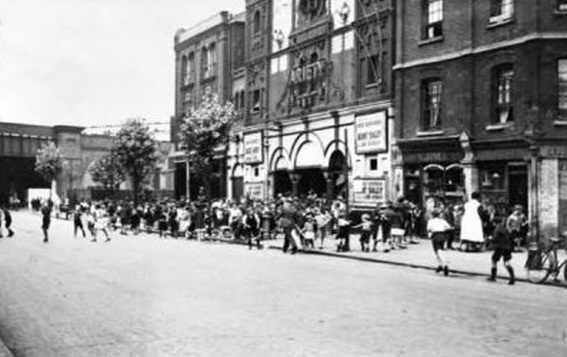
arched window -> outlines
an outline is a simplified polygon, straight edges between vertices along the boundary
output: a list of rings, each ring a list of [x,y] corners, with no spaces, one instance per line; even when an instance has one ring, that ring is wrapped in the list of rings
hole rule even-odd
[[[261,18],[260,11],[257,10],[254,14],[253,21],[253,33],[256,34],[260,32],[261,30]]]

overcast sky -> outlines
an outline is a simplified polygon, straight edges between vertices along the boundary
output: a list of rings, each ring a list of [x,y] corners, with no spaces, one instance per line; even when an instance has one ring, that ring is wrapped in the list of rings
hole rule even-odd
[[[244,11],[245,0],[0,0],[0,121],[51,125],[66,124],[86,126],[116,124],[129,117],[141,116],[153,121],[168,121],[174,110],[174,63],[173,40],[176,29],[187,28],[222,10],[237,12]]]

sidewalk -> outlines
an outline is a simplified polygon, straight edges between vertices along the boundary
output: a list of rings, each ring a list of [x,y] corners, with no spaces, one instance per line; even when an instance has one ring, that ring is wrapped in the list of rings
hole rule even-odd
[[[375,252],[361,252],[357,235],[353,234],[350,240],[351,253],[340,253],[336,252],[335,240],[331,238],[325,239],[323,249],[319,249],[319,241],[315,245],[315,249],[300,249],[302,253],[328,256],[333,257],[394,265],[415,268],[426,269],[434,271],[437,264],[430,241],[425,239],[420,240],[419,244],[410,244],[407,249],[397,249],[386,253],[381,251]],[[462,274],[472,276],[490,276],[492,251],[474,253],[455,250],[442,251],[449,263],[451,273]],[[524,266],[527,256],[526,252],[513,253],[512,262],[518,281],[528,282]],[[281,249],[283,245],[283,238],[264,242],[267,247],[273,249]],[[501,261],[498,266],[498,278],[508,280],[508,273]]]

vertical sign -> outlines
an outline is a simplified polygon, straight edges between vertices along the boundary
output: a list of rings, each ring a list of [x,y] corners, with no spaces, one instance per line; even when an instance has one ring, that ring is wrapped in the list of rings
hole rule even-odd
[[[355,122],[355,131],[356,153],[358,154],[382,152],[388,152],[387,129],[387,115],[386,110],[374,113],[357,116]]]
[[[259,163],[263,162],[263,149],[262,151],[263,136],[261,131],[245,134],[244,139],[244,163],[249,164]]]

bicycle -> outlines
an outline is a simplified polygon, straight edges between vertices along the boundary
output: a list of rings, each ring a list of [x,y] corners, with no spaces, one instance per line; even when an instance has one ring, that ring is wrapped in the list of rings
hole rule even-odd
[[[567,282],[567,257],[561,262],[559,262],[558,253],[561,247],[562,237],[553,237],[549,239],[550,244],[547,244],[548,247],[532,249],[529,251],[525,266],[527,273],[527,277],[530,282],[537,284],[545,283],[549,276],[553,275],[555,283],[559,281],[558,276],[563,267],[563,277]],[[567,236],[567,232],[563,232],[563,238]]]

